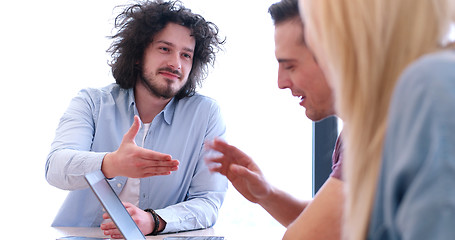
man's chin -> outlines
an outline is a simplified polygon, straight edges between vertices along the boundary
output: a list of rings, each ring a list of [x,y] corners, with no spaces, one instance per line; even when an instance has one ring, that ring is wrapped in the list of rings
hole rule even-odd
[[[325,115],[316,113],[311,111],[307,109],[306,112],[306,116],[311,120],[315,122],[318,122],[323,120],[327,118],[328,116],[329,118],[329,115]]]
[[[156,93],[157,96],[163,99],[170,99],[174,97],[178,94],[178,91],[177,91],[169,86],[165,89],[162,89]]]

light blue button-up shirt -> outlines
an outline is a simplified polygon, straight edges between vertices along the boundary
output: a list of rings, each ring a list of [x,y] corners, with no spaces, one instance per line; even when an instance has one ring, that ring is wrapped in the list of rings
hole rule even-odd
[[[164,232],[171,232],[204,228],[213,226],[217,218],[218,211],[222,204],[228,185],[227,179],[220,174],[210,173],[203,159],[206,152],[203,147],[205,141],[218,137],[224,138],[225,124],[221,116],[219,107],[213,99],[198,94],[178,100],[172,99],[154,119],[147,134],[142,127],[136,137],[136,142],[141,142],[145,133],[144,147],[159,152],[169,154],[180,162],[179,169],[168,176],[156,176],[140,179],[139,209],[153,208],[167,223]],[[60,121],[45,167],[46,177],[50,184],[62,189],[71,190],[53,222],[52,226],[70,226],[93,227],[101,225],[103,211],[102,207],[86,183],[84,177],[86,173],[101,169],[101,163],[106,153],[117,150],[124,135],[133,123],[134,115],[138,115],[135,103],[133,89],[122,89],[116,83],[100,89],[84,89],[73,99]],[[116,177],[109,182],[118,195],[126,184],[127,177]]]
[[[391,107],[388,120],[389,124],[386,135],[382,160],[382,166],[367,239],[374,240],[414,240],[455,239],[455,51],[443,51],[425,56],[414,63],[406,70],[398,83],[391,102]]]

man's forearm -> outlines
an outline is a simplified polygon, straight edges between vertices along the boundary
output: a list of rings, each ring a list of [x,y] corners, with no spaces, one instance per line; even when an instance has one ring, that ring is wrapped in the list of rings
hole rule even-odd
[[[344,202],[343,183],[341,180],[331,177],[329,178],[315,196],[311,202],[294,222],[287,227],[287,230],[283,239],[310,239],[314,240],[337,239],[341,239],[341,225]]]
[[[166,222],[166,225],[163,233],[175,232],[179,231],[192,230],[210,227],[215,223],[218,216],[218,210],[221,206],[216,204],[217,200],[214,201],[203,198],[194,198],[194,199],[176,204],[163,209],[159,209],[155,210],[162,220]],[[220,193],[214,193],[212,194],[211,198],[215,197],[214,195],[219,194],[223,195],[223,196],[216,196],[215,198],[223,197],[223,199],[225,195]]]
[[[295,198],[289,194],[279,189],[272,187],[273,189],[270,195],[266,198],[259,201],[258,204],[262,206],[265,210],[281,224],[286,227],[294,221],[300,214],[305,208],[308,205],[309,201],[305,201],[299,200]]]
[[[67,149],[63,149],[54,152],[49,155],[46,165],[46,178],[49,183],[54,186],[64,190],[75,190],[87,187],[84,177],[86,173],[100,169],[102,160],[106,153],[100,153]]]

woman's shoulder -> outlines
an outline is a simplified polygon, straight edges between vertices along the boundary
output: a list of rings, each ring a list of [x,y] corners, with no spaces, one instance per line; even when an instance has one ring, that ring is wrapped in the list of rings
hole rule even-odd
[[[397,84],[397,91],[410,91],[419,87],[428,91],[429,89],[437,90],[441,90],[455,87],[455,50],[446,50],[444,51],[440,51],[424,55],[409,65],[403,72]]]
[[[421,57],[409,65],[404,71],[401,78],[404,79],[408,78],[415,79],[422,79],[420,80],[429,79],[446,79],[450,78],[454,81],[453,77],[455,73],[455,50],[445,50],[427,54]]]

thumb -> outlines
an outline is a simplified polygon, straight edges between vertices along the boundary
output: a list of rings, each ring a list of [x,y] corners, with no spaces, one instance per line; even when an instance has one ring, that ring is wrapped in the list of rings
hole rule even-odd
[[[123,138],[123,141],[132,142],[134,142],[134,140],[140,128],[140,124],[139,117],[136,115],[135,114],[133,123],[129,130],[126,132]]]

